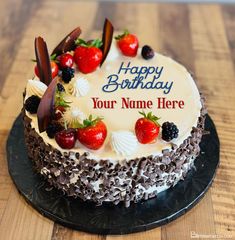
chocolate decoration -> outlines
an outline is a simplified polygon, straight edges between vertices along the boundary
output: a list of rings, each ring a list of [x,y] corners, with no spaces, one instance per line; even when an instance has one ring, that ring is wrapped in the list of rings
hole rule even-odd
[[[51,69],[50,60],[46,43],[43,38],[39,37],[36,37],[38,38],[35,38],[35,52],[37,64],[39,72],[39,77],[40,81],[44,83],[48,86],[50,83],[52,79],[52,74]]]
[[[103,32],[102,40],[103,46],[102,44],[101,49],[103,53],[103,58],[100,65],[101,66],[105,60],[107,56],[110,49],[113,38],[113,26],[110,21],[106,18],[104,23]]]
[[[68,51],[74,50],[76,48],[75,41],[80,35],[81,34],[81,30],[80,27],[77,27],[64,38],[57,46],[53,51],[51,55],[56,54],[57,56]]]
[[[200,153],[200,149],[199,144],[203,135],[206,110],[202,101],[201,115],[198,119],[197,126],[193,128],[190,136],[179,146],[174,150],[162,150],[162,156],[149,156],[137,158],[128,161],[124,160],[121,164],[118,163],[114,164],[107,160],[102,159],[98,161],[89,157],[89,152],[78,154],[72,151],[61,152],[52,146],[45,143],[43,139],[35,130],[31,125],[31,119],[25,115],[25,111],[23,108],[23,120],[25,132],[25,141],[29,157],[34,163],[36,171],[42,175],[49,183],[49,184],[62,191],[69,196],[77,197],[83,200],[89,200],[99,205],[107,201],[117,204],[120,202],[124,202],[126,206],[129,206],[129,202],[137,202],[143,199],[148,199],[156,196],[156,191],[151,191],[151,187],[172,186],[176,185],[179,179],[183,179],[187,174],[190,169],[192,169],[194,161]],[[96,181],[100,182],[98,192],[94,185]],[[79,173],[77,178],[74,180],[73,175]]]
[[[41,100],[39,105],[37,113],[38,125],[39,131],[41,132],[45,131],[48,125],[52,119],[53,106],[54,102],[54,96],[57,83],[57,78],[54,78],[48,87]]]
[[[92,203],[88,201],[84,202],[78,198],[76,199],[66,196],[63,192],[51,187],[40,175],[34,172],[33,162],[29,159],[24,142],[24,133],[31,136],[23,126],[21,115],[17,118],[10,132],[7,142],[7,148],[6,152],[9,172],[16,187],[30,205],[44,216],[60,224],[77,230],[99,234],[123,234],[149,230],[153,228],[170,222],[189,211],[204,195],[210,186],[215,175],[216,169],[219,163],[219,141],[215,126],[207,114],[205,125],[205,129],[211,131],[210,135],[204,135],[200,145],[201,149],[201,153],[195,161],[196,172],[193,167],[188,173],[184,181],[180,181],[176,186],[165,191],[157,194],[157,197],[152,199],[135,204],[134,205],[128,197],[125,198],[125,207],[123,202],[116,207],[111,203],[105,203],[101,206],[97,207]],[[40,152],[41,160],[35,159],[38,165],[47,167],[49,163],[47,158],[42,158],[50,156],[45,152]],[[71,186],[66,192],[71,196],[77,189]],[[50,175],[58,177],[59,172],[51,168]],[[116,197],[110,190],[109,195],[111,201],[115,201]],[[147,200],[149,197],[149,193],[144,193],[143,199]],[[32,157],[37,155],[36,151],[30,150]],[[60,159],[61,153],[57,151],[56,159]],[[133,167],[134,159],[127,164]],[[27,123],[31,132],[36,131]],[[89,165],[86,170],[89,172]],[[77,168],[77,173],[81,170]],[[77,154],[78,159],[81,155]],[[84,170],[85,165],[81,166]],[[56,169],[60,168],[56,165]]]

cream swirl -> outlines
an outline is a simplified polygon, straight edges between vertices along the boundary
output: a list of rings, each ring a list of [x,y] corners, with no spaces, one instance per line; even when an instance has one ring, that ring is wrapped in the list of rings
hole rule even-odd
[[[111,133],[111,145],[114,151],[118,154],[124,156],[128,156],[132,154],[136,151],[138,142],[136,136],[130,131],[116,131]]]
[[[88,81],[85,78],[81,77],[79,78],[78,78],[74,80],[69,84],[68,88],[68,92],[72,95],[78,97],[82,97],[88,94],[89,90],[90,90],[90,86]]]
[[[44,83],[38,80],[28,80],[28,82],[26,88],[26,92],[27,96],[30,96],[35,95],[41,98],[42,98],[42,97],[45,92],[47,88],[47,87]]]
[[[78,127],[78,124],[82,122],[86,117],[84,113],[78,108],[74,106],[73,106],[69,108],[63,113],[63,120],[67,123],[68,127],[74,128]]]

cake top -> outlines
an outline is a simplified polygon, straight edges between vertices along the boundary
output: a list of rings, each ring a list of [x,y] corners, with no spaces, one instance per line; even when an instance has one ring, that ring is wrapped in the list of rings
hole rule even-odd
[[[113,38],[113,29],[111,23],[106,19],[102,41],[98,39],[90,41],[84,41],[77,36],[82,32],[79,27],[72,32],[71,43],[66,47],[61,42],[53,52],[51,61],[44,57],[47,50],[45,42],[40,40],[43,44],[35,42],[36,48],[37,64],[35,69],[36,77],[28,82],[26,90],[25,105],[27,115],[32,119],[31,125],[43,138],[45,142],[62,151],[72,151],[81,153],[88,152],[91,159],[109,159],[115,161],[162,154],[162,150],[171,148],[173,144],[179,145],[190,135],[192,127],[196,127],[201,108],[200,95],[193,79],[184,67],[171,59],[156,52],[148,45],[141,47],[137,36],[126,31],[122,34]]]

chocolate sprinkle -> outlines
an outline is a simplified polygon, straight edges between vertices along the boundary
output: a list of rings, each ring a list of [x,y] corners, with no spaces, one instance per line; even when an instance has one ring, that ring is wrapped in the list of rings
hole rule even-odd
[[[34,162],[36,170],[54,187],[61,190],[67,195],[80,198],[84,200],[96,202],[97,205],[101,205],[105,200],[117,204],[123,200],[126,207],[129,207],[131,202],[137,202],[141,200],[146,200],[157,195],[156,187],[173,187],[180,179],[184,179],[190,169],[194,167],[193,163],[200,152],[199,144],[204,130],[205,113],[206,114],[202,98],[202,104],[201,115],[198,120],[197,127],[193,128],[190,136],[179,146],[171,150],[163,152],[162,156],[150,156],[133,159],[128,161],[124,160],[116,164],[112,164],[107,160],[96,160],[87,158],[89,154],[80,154],[70,151],[71,152],[61,153],[50,145],[47,145],[39,134],[31,126],[31,119],[26,116],[24,108],[22,111],[23,118],[25,139],[29,158]]]

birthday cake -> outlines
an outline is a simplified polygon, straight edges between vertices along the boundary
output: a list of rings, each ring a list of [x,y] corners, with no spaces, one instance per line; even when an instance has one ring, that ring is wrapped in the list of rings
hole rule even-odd
[[[77,28],[65,37],[49,55],[45,41],[40,37],[35,38],[35,51],[36,57],[35,78],[28,80],[24,96],[24,105],[22,110],[25,139],[29,157],[34,163],[36,171],[42,175],[52,186],[63,191],[66,195],[92,201],[99,205],[105,202],[119,203],[124,202],[127,208],[131,202],[136,202],[154,197],[159,193],[175,185],[179,180],[183,181],[200,152],[200,143],[203,132],[206,112],[202,98],[190,73],[180,64],[168,57],[161,55],[150,46],[142,43],[137,36],[127,31],[119,35],[114,33],[112,24],[106,19],[104,25],[102,39],[84,40],[80,38],[81,29]]]

